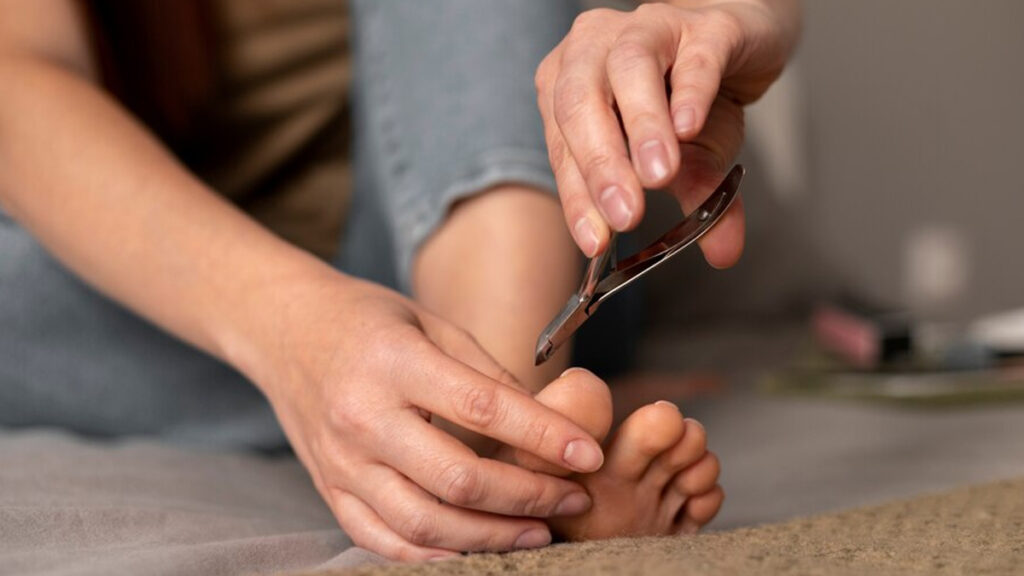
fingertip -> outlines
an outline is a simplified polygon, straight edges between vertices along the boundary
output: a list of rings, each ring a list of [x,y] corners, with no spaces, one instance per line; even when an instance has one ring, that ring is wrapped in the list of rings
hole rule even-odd
[[[667,185],[678,170],[679,163],[678,152],[671,154],[668,147],[663,143],[661,138],[652,138],[637,147],[634,156],[634,162],[637,173],[641,178],[644,187],[654,189]],[[678,150],[678,142],[670,140],[671,144]]]
[[[597,471],[603,465],[604,459],[604,455],[602,450],[593,439],[576,439],[568,443],[563,453],[563,459],[570,468],[578,472],[587,473]]]
[[[644,199],[642,191],[634,191],[618,185],[610,185],[599,192],[596,199],[601,213],[609,228],[617,232],[624,232],[632,229],[638,224],[644,209]]]
[[[735,265],[741,258],[745,242],[745,218],[741,197],[737,197],[734,203],[722,218],[709,233],[699,240],[699,244],[709,265],[716,269],[726,269]]]
[[[699,133],[696,109],[692,106],[688,105],[684,105],[677,108],[672,116],[674,129],[677,137],[682,140],[687,140],[695,136]]]
[[[608,243],[608,238],[610,234],[607,226],[603,220],[595,214],[593,216],[586,214],[578,218],[572,226],[572,235],[575,242],[586,257],[592,258],[601,253]]]

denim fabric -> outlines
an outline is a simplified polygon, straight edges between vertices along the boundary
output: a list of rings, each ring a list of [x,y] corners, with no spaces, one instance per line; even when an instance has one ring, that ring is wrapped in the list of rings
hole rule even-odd
[[[515,182],[554,191],[531,81],[536,65],[567,31],[578,9],[577,2],[501,0],[356,0],[353,13],[356,36],[356,194],[344,246],[344,270],[384,283],[408,289],[410,266],[417,247],[439,226],[452,202],[500,183]],[[0,427],[55,426],[90,435],[155,435],[188,443],[270,449],[284,446],[285,440],[264,397],[236,371],[172,338],[91,289],[59,265],[25,230],[0,212]]]
[[[271,410],[259,391],[234,370],[173,338],[91,289],[61,266],[24,229],[0,213],[0,426],[55,426],[88,435],[157,435],[190,444],[276,448],[285,443]]]
[[[502,183],[525,184],[554,193],[555,185],[548,161],[532,78],[539,62],[564,36],[581,7],[577,0],[447,0],[441,3],[418,0],[355,0],[352,4],[354,21],[356,169],[354,207],[344,250],[346,270],[408,292],[413,258],[419,246],[441,223],[450,207],[457,201]]]

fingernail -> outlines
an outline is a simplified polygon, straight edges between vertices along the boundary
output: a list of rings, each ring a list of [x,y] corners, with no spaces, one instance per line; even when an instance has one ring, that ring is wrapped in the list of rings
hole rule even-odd
[[[695,110],[690,107],[680,108],[675,114],[673,121],[676,132],[680,135],[684,135],[688,134],[694,129],[696,122]]]
[[[575,235],[577,242],[587,257],[593,257],[597,253],[599,242],[596,230],[590,219],[585,216],[578,219],[574,226]]]
[[[569,443],[564,450],[563,457],[564,461],[572,468],[581,472],[590,472],[598,470],[603,462],[603,455],[599,449],[592,443],[582,440],[574,440]]]
[[[644,178],[650,182],[660,182],[668,176],[669,172],[667,151],[664,145],[658,140],[650,140],[640,146],[638,152],[638,156],[640,167],[644,174]]]
[[[632,218],[632,212],[626,201],[625,194],[623,190],[617,186],[612,185],[600,193],[600,200],[604,214],[613,228],[619,231],[625,230],[631,222]]]
[[[436,562],[448,560],[461,555],[455,554],[448,553],[450,554],[445,554],[431,557],[426,560],[429,562]]]
[[[551,535],[547,530],[539,528],[534,528],[525,532],[518,537],[513,546],[517,549],[521,549],[538,548],[550,544],[551,540]]]
[[[568,495],[557,505],[553,513],[554,516],[575,516],[583,513],[590,509],[592,502],[590,498],[587,494],[581,492],[577,492]]]

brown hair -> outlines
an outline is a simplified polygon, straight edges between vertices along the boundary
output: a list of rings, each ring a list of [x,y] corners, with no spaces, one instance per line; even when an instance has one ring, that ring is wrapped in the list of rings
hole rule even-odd
[[[91,26],[95,52],[105,86],[172,148],[181,149],[202,119],[204,110],[217,90],[215,27],[211,4],[208,0],[82,0]]]

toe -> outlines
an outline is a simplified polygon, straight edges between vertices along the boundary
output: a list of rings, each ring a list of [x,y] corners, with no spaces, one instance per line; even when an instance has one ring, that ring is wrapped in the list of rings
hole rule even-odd
[[[720,471],[720,462],[716,455],[709,451],[696,463],[679,473],[674,481],[674,488],[686,496],[694,496],[702,494],[712,489],[717,483]]]
[[[686,419],[682,439],[671,448],[660,455],[652,464],[647,476],[647,481],[658,487],[664,487],[681,471],[699,461],[706,454],[706,433],[704,427],[694,419]]]
[[[676,407],[668,403],[656,403],[642,407],[629,416],[621,425],[606,452],[605,470],[610,474],[625,480],[637,481],[641,478],[655,459],[677,444],[683,435],[685,426],[684,419]]]
[[[599,441],[604,441],[612,425],[612,395],[606,383],[588,370],[581,368],[570,368],[554,381],[538,393],[535,398],[541,403],[568,417],[574,422]]]
[[[612,422],[612,399],[610,391],[604,381],[585,369],[571,368],[539,392],[535,397],[538,402],[565,416],[578,425],[600,442],[607,436]],[[514,461],[522,467],[535,471],[561,476],[569,475],[569,471],[549,463],[530,453],[520,449],[515,451]]]
[[[692,534],[697,532],[699,528],[711,521],[721,508],[725,498],[724,492],[720,486],[716,485],[713,489],[705,493],[689,498],[686,502],[683,514],[677,525],[677,532]]]

